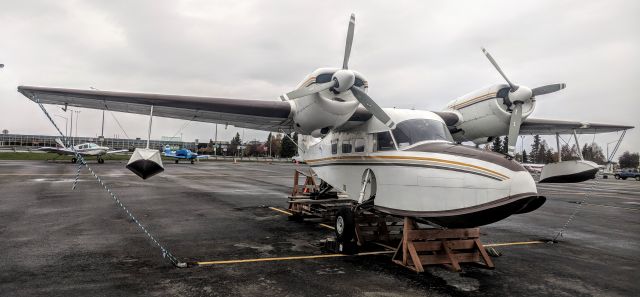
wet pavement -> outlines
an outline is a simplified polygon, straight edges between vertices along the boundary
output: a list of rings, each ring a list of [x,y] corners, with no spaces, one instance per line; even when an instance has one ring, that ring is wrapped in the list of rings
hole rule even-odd
[[[71,189],[77,167],[72,164],[37,161],[0,161],[0,296],[274,296],[514,296],[634,296],[640,288],[640,181],[599,180],[590,191],[592,183],[539,185],[539,191],[548,198],[547,203],[535,212],[515,216],[481,228],[484,244],[524,242],[553,238],[588,192],[589,196],[559,242],[495,247],[503,256],[492,258],[497,269],[488,270],[466,265],[463,273],[455,273],[441,267],[429,267],[425,273],[417,274],[390,262],[390,254],[221,264],[179,269],[169,264],[160,251],[83,168],[76,191]],[[214,261],[322,255],[320,241],[332,236],[332,231],[313,222],[290,222],[283,214],[268,207],[286,208],[286,197],[290,190],[295,164],[204,162],[195,165],[166,163],[164,173],[143,181],[124,168],[125,162],[108,161],[104,164],[89,163],[145,227],[181,261]]]

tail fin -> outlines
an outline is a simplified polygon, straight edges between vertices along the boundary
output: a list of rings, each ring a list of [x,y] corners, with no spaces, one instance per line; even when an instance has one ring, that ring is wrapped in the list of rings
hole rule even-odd
[[[61,142],[60,138],[57,138],[56,137],[55,142],[63,148],[67,148],[66,147],[62,141]]]

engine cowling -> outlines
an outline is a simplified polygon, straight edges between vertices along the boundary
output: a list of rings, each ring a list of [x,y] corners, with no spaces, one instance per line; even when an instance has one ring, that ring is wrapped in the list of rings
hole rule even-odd
[[[353,114],[360,103],[353,95],[349,88],[354,85],[366,91],[369,86],[362,75],[356,71],[333,68],[320,68],[313,72],[298,85],[298,88],[308,87],[314,84],[320,84],[332,81],[337,82],[337,86],[333,88],[289,101],[292,105],[294,126],[296,131],[305,135],[312,135],[315,137],[320,137],[327,133],[331,129],[338,127],[346,123]]]
[[[447,107],[449,111],[455,111],[460,113],[464,121],[456,125],[457,131],[452,135],[456,141],[472,141],[478,145],[490,137],[505,135],[508,133],[509,125],[513,104],[509,98],[509,86],[505,84],[498,84],[470,93],[450,102]],[[523,109],[522,118],[524,119],[532,113],[535,107],[535,100],[525,100],[522,104]],[[522,92],[530,93],[530,90],[521,89]],[[513,94],[511,98],[517,98]]]

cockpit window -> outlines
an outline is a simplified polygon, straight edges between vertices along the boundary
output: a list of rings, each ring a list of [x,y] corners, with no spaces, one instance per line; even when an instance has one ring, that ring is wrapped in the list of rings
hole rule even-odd
[[[395,129],[393,130],[393,134],[399,148],[401,149],[419,142],[426,141],[441,141],[454,142],[445,124],[436,120],[426,119],[411,119],[409,120],[403,121],[397,124]]]
[[[383,131],[385,132],[381,132],[377,133],[376,137],[377,147],[376,146],[377,151],[382,151],[395,150],[395,145],[394,147],[393,141],[389,132],[387,131]]]

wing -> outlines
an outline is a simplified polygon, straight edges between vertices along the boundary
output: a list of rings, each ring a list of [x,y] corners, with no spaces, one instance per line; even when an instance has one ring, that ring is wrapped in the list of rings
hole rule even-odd
[[[205,159],[210,157],[210,155],[197,155],[196,158],[201,159],[199,158],[204,158]]]
[[[122,150],[117,150],[107,151],[106,154],[113,154],[124,153],[128,153],[129,151],[128,149],[124,149]]]
[[[65,154],[69,153],[64,149],[59,148],[55,147],[41,147],[36,150],[47,152],[50,153]]]
[[[238,127],[270,131],[277,131],[281,129],[288,132],[292,130],[292,115],[290,103],[281,101],[271,101],[204,97],[152,94],[71,89],[25,86],[19,86],[18,91],[31,100],[47,104],[54,104],[96,109],[103,109],[122,112],[148,115],[150,111],[150,106],[154,105],[153,112],[154,116],[232,125]]]
[[[561,134],[572,134],[574,130],[578,134],[587,134],[604,133],[620,131],[635,128],[632,126],[606,124],[572,121],[558,120],[542,119],[528,118],[522,122],[520,130],[520,135],[555,135],[556,133]]]

